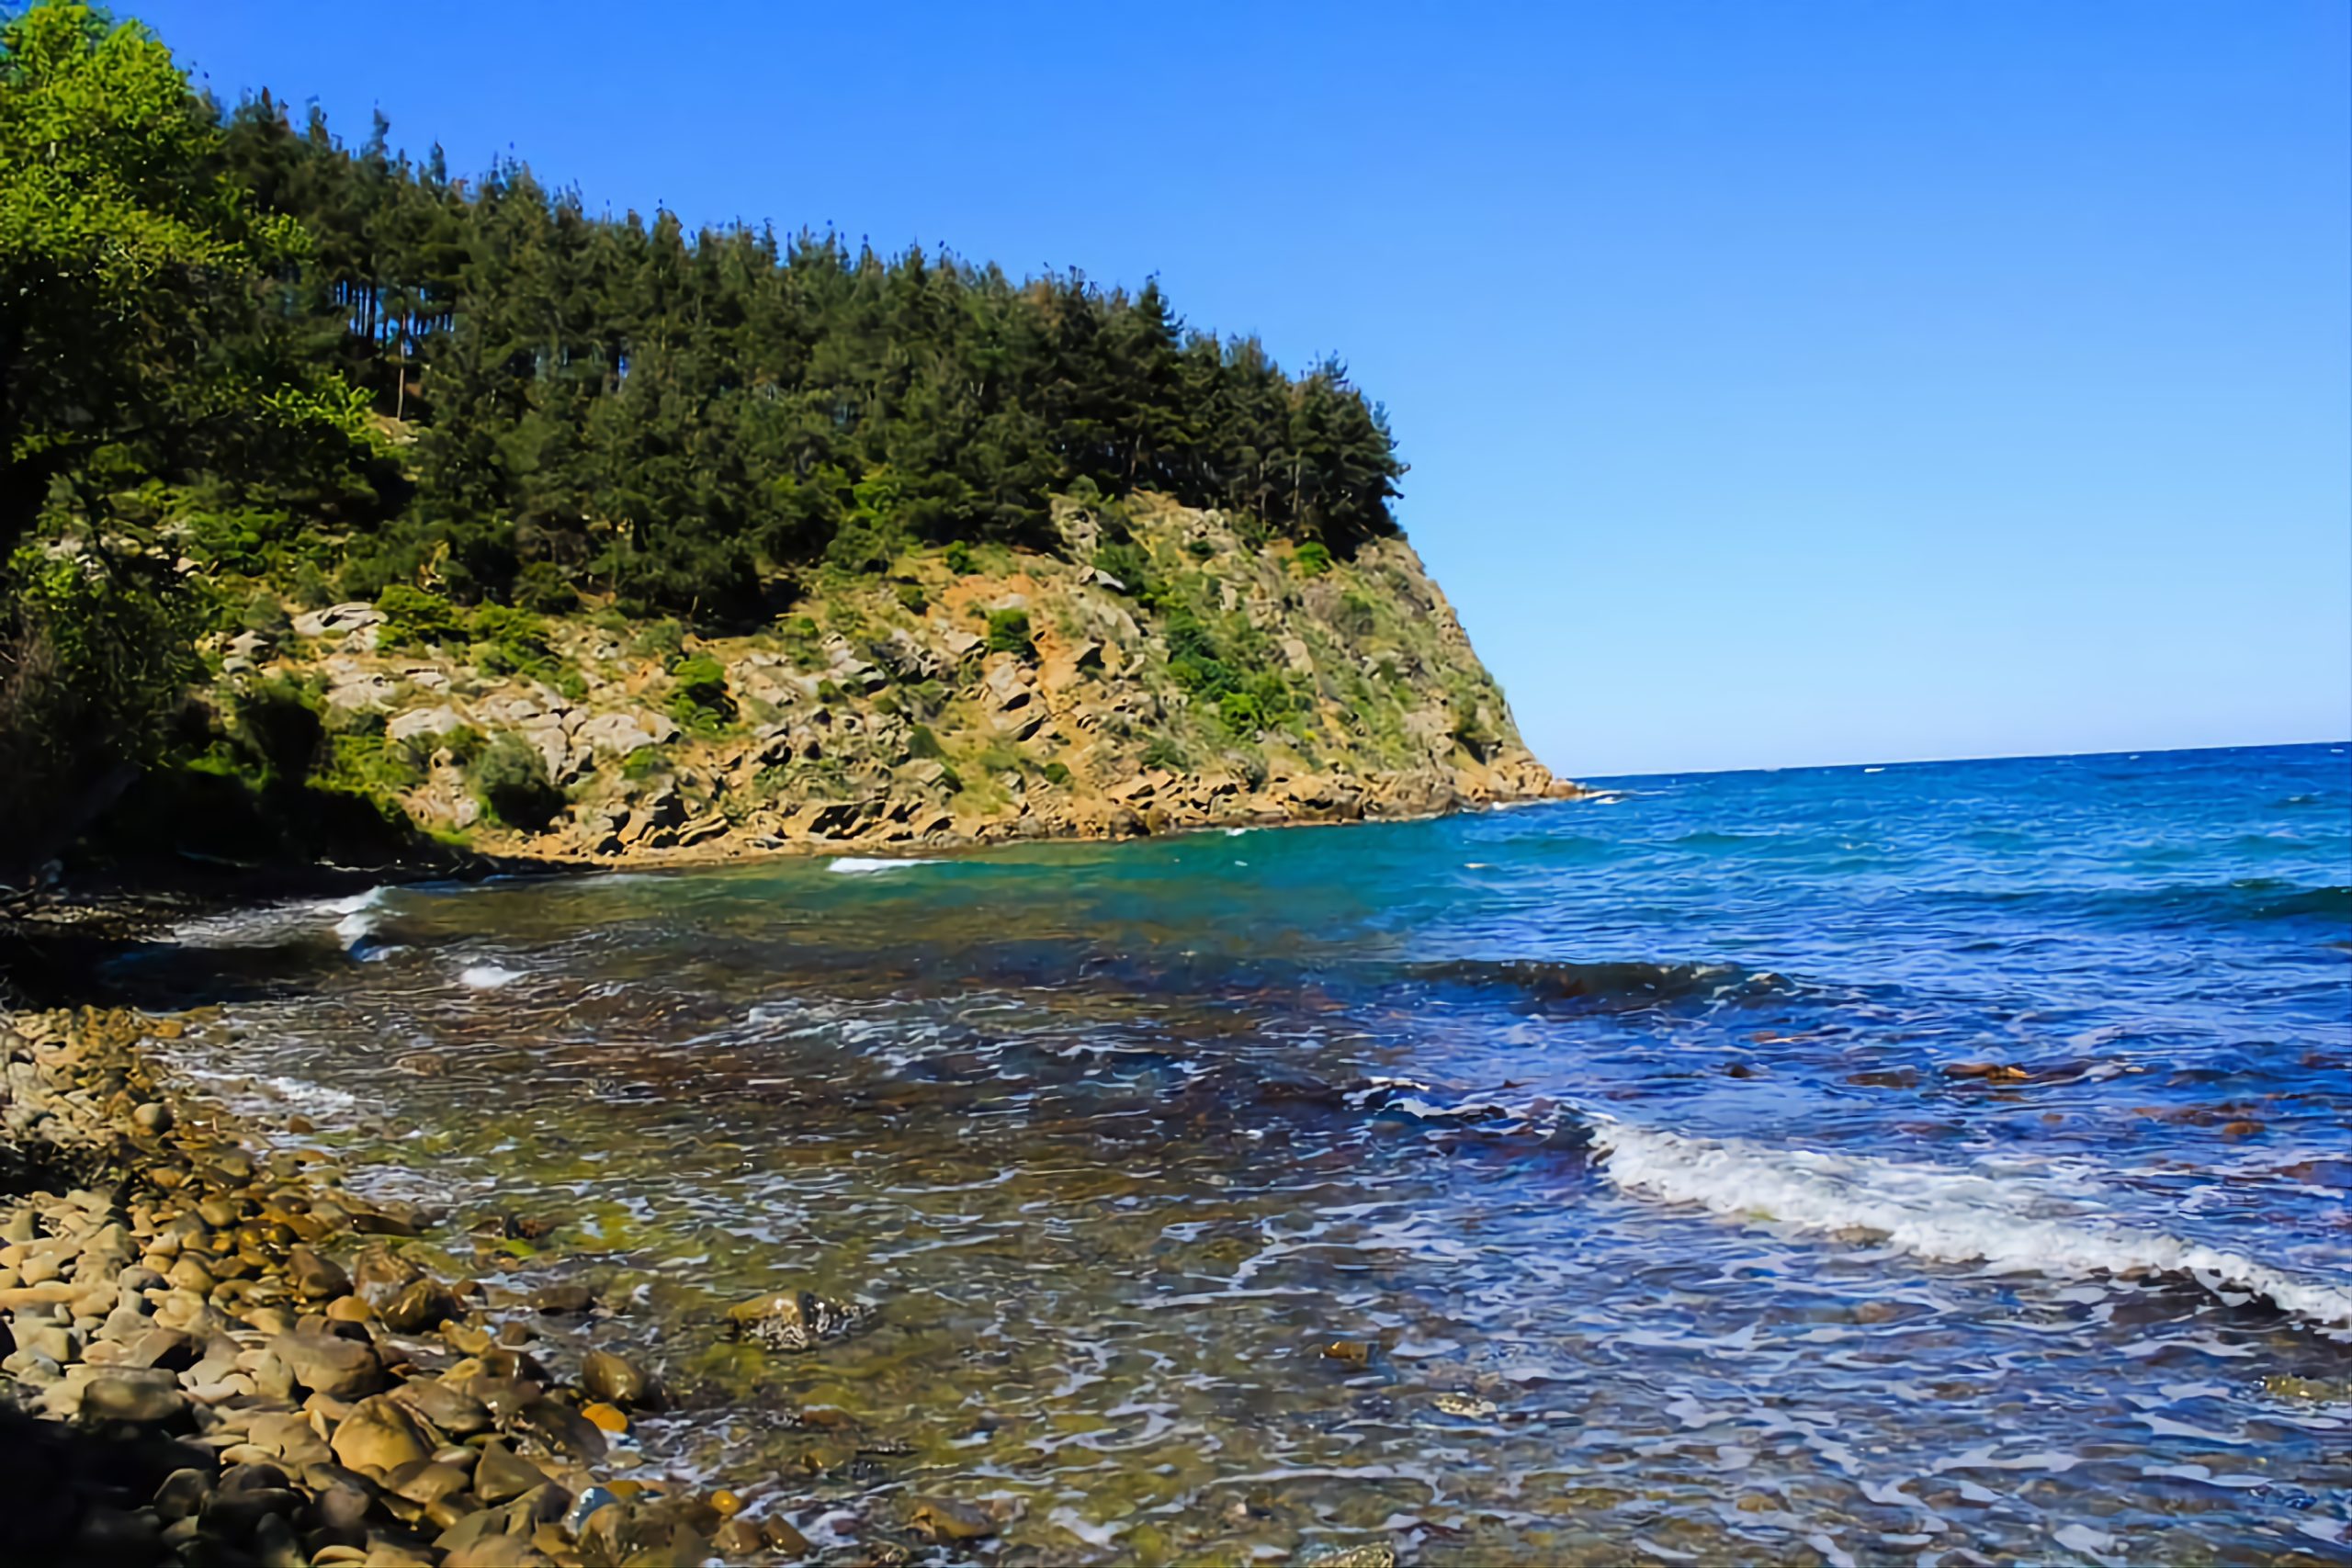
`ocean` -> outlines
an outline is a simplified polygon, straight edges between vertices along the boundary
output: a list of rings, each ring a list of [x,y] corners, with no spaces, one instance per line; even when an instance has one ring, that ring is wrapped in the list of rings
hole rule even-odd
[[[147,1000],[220,1005],[174,1047],[179,1068],[235,1108],[345,1160],[356,1183],[446,1210],[431,1241],[452,1270],[515,1288],[580,1278],[623,1309],[584,1332],[657,1364],[682,1397],[635,1434],[647,1471],[724,1481],[825,1543],[886,1531],[915,1496],[991,1502],[1011,1519],[997,1540],[933,1552],[1064,1562],[1256,1561],[1388,1543],[1408,1562],[2352,1560],[2352,746],[2322,746],[1614,779],[1591,798],[1426,822],[1204,833],[1156,840],[399,889],[203,919],[119,976]],[[877,1306],[870,1332],[798,1357],[731,1343],[718,1309],[758,1292],[802,1286]],[[814,1434],[843,1420],[872,1440],[838,1464]],[[480,1223],[496,1214],[553,1221],[538,1240]]]

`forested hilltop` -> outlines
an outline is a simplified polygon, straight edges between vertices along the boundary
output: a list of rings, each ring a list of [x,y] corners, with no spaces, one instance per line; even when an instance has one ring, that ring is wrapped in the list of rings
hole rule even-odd
[[[1388,511],[1403,471],[1384,418],[1333,360],[1288,374],[1258,344],[1187,328],[1155,285],[1107,290],[1073,273],[1020,280],[942,253],[880,254],[833,235],[737,225],[689,233],[673,213],[598,215],[513,162],[471,179],[392,152],[381,115],[358,147],[266,94],[228,107],[194,94],[161,40],[71,0],[43,0],[0,30],[0,792],[35,859],[95,826],[120,837],[248,804],[302,837],[345,835],[377,807],[390,833],[453,792],[440,830],[531,833],[583,818],[571,807],[625,764],[640,782],[691,768],[684,752],[768,752],[792,699],[740,692],[750,658],[789,667],[809,704],[875,732],[857,753],[870,769],[932,761],[965,791],[949,740],[969,717],[992,806],[925,815],[937,832],[1028,817],[1027,783],[1080,798],[1138,775],[1237,777],[1261,815],[1267,781],[1312,773],[1466,769],[1472,796],[1524,793],[1545,784]],[[1041,696],[1153,728],[1148,738],[1069,715],[1043,756],[1001,738],[977,694],[1077,649],[1071,679]],[[492,699],[594,719],[628,713],[662,750],[501,746]],[[880,788],[797,752],[757,765],[771,801]],[[328,659],[376,658],[364,700]],[[901,672],[880,649],[892,635],[922,651]],[[1404,792],[1427,807],[1448,792],[1428,780]],[[434,728],[400,723],[429,697]]]

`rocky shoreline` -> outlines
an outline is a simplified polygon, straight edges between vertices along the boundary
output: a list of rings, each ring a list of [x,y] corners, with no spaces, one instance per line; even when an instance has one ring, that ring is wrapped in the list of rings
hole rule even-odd
[[[633,1421],[666,1402],[657,1370],[594,1347],[586,1330],[615,1309],[575,1283],[518,1292],[492,1281],[438,1279],[405,1253],[436,1216],[356,1195],[326,1156],[312,1148],[270,1149],[212,1107],[174,1090],[153,1051],[184,1025],[123,1010],[1,1014],[0,1146],[0,1527],[13,1561],[109,1563],[563,1565],[784,1561],[812,1551],[790,1520],[790,1483],[771,1477],[709,1493],[648,1475],[628,1438]],[[794,1350],[853,1327],[842,1304],[787,1291],[730,1313],[747,1340]],[[995,1529],[986,1514],[946,1502],[918,1505],[901,1525],[909,1541],[979,1539]],[[876,1539],[865,1560],[903,1562],[909,1548]]]

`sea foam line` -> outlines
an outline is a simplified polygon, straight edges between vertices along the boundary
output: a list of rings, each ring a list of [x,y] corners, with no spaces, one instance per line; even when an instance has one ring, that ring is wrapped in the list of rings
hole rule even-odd
[[[940,863],[938,857],[904,857],[884,858],[844,855],[831,858],[827,863],[827,870],[837,874],[876,874],[921,865]]]
[[[1595,1119],[1590,1134],[1611,1181],[1629,1192],[1699,1205],[1724,1217],[1767,1221],[1810,1232],[1865,1230],[1916,1256],[1943,1262],[1975,1262],[2064,1278],[2154,1272],[2189,1277],[2211,1291],[2250,1292],[2314,1323],[2352,1326],[2352,1289],[2293,1275],[2245,1254],[2088,1214],[2044,1213],[2054,1196],[2024,1182],[1969,1171],[1679,1134]]]

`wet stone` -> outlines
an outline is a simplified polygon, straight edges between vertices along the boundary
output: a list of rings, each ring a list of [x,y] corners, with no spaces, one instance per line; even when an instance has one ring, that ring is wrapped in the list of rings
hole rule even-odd
[[[822,1296],[812,1292],[795,1290],[763,1294],[729,1308],[727,1315],[740,1336],[770,1349],[795,1352],[810,1350],[826,1342],[844,1338],[868,1326],[876,1314],[874,1308]]]
[[[472,1478],[473,1490],[486,1504],[501,1504],[518,1497],[547,1483],[548,1477],[535,1465],[513,1454],[503,1443],[493,1441],[483,1447]]]
[[[458,1314],[458,1301],[447,1286],[426,1278],[418,1278],[401,1289],[390,1301],[378,1308],[386,1325],[398,1333],[421,1333]]]
[[[306,1246],[295,1246],[288,1254],[287,1275],[300,1294],[313,1300],[346,1296],[352,1290],[351,1277],[342,1267]]]
[[[205,1471],[193,1468],[182,1468],[167,1476],[155,1494],[153,1505],[159,1517],[167,1523],[199,1514],[211,1493],[213,1483],[211,1475]]]
[[[453,1465],[431,1460],[404,1464],[388,1474],[383,1483],[387,1490],[409,1501],[426,1506],[469,1487],[469,1479],[466,1472]]]
[[[624,1409],[653,1407],[659,1401],[658,1386],[650,1375],[622,1356],[600,1349],[590,1349],[583,1358],[581,1380],[582,1386],[593,1398]]]
[[[995,1534],[999,1526],[994,1517],[977,1506],[948,1499],[935,1498],[916,1502],[909,1516],[910,1528],[928,1539],[937,1541],[969,1541]]]
[[[490,1410],[480,1399],[435,1380],[412,1380],[394,1391],[392,1397],[454,1438],[468,1437],[489,1429],[493,1423]]]
[[[560,1315],[577,1315],[589,1312],[594,1304],[594,1294],[587,1286],[576,1283],[560,1283],[543,1287],[531,1292],[529,1303],[534,1310],[544,1314]]]

